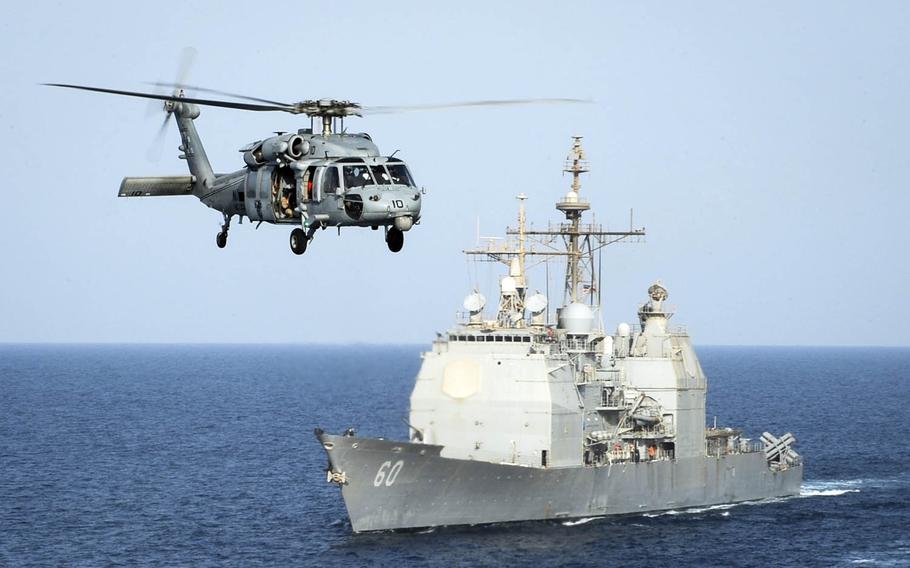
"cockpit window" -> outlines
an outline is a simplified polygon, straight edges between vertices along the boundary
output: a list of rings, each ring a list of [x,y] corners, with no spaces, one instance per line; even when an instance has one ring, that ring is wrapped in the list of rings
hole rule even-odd
[[[391,176],[392,183],[396,184],[405,185],[416,187],[416,186],[407,168],[404,164],[388,164],[388,170]]]
[[[371,166],[372,173],[378,184],[384,185],[391,184],[392,182],[389,174],[386,170],[384,166],[380,165]]]
[[[351,165],[343,167],[343,174],[345,186],[346,189],[358,188],[375,183],[370,174],[368,167],[365,165]]]

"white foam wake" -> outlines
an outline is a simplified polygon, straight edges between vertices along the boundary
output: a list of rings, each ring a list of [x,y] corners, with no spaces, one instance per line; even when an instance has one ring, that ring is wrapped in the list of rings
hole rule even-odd
[[[647,513],[643,514],[644,517],[651,518],[663,516],[667,516],[693,514],[699,514],[714,511],[721,511],[729,509],[738,505],[738,503],[723,503],[725,504],[720,504],[703,507],[696,507],[678,510],[675,509],[653,513]],[[721,516],[729,516],[729,513],[725,513]]]
[[[839,489],[817,490],[811,490],[803,489],[800,493],[801,497],[833,496],[840,496],[849,493],[859,493],[860,489]]]
[[[564,526],[575,526],[585,524],[603,517],[586,517],[582,518],[573,520],[565,521],[561,523]]]
[[[840,496],[849,493],[857,493],[861,491],[860,487],[869,483],[871,480],[856,479],[852,480],[832,480],[828,481],[822,480],[805,482],[802,486],[800,493],[800,497],[835,496]]]

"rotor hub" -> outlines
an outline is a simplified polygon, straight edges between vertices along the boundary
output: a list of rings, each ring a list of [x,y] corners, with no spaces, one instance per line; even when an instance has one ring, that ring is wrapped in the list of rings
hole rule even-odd
[[[312,117],[333,117],[361,116],[361,105],[350,101],[330,99],[321,99],[317,100],[306,100],[298,102],[293,105],[293,114],[306,114]]]

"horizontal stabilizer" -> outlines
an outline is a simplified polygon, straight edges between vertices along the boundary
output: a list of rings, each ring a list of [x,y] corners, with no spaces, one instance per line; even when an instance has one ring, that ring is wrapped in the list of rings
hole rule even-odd
[[[125,197],[164,196],[192,195],[194,176],[160,176],[158,177],[127,177],[123,179],[119,190],[118,197]]]

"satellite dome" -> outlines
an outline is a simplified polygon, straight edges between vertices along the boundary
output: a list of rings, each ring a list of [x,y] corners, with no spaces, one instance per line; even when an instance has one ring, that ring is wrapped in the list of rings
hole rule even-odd
[[[531,313],[535,315],[543,312],[547,305],[547,297],[544,295],[539,293],[532,296],[525,302],[525,306]]]
[[[564,307],[560,311],[558,321],[558,327],[565,330],[570,334],[585,334],[590,333],[593,328],[594,320],[594,316],[592,311],[587,305],[575,302]]]
[[[463,304],[465,310],[472,313],[477,313],[483,310],[486,301],[484,296],[477,292],[475,292],[465,297]]]
[[[507,276],[502,279],[501,284],[501,293],[504,295],[514,295],[517,291],[516,281],[513,277]]]
[[[627,323],[622,322],[617,327],[616,334],[620,337],[628,337],[631,332],[631,326]]]

